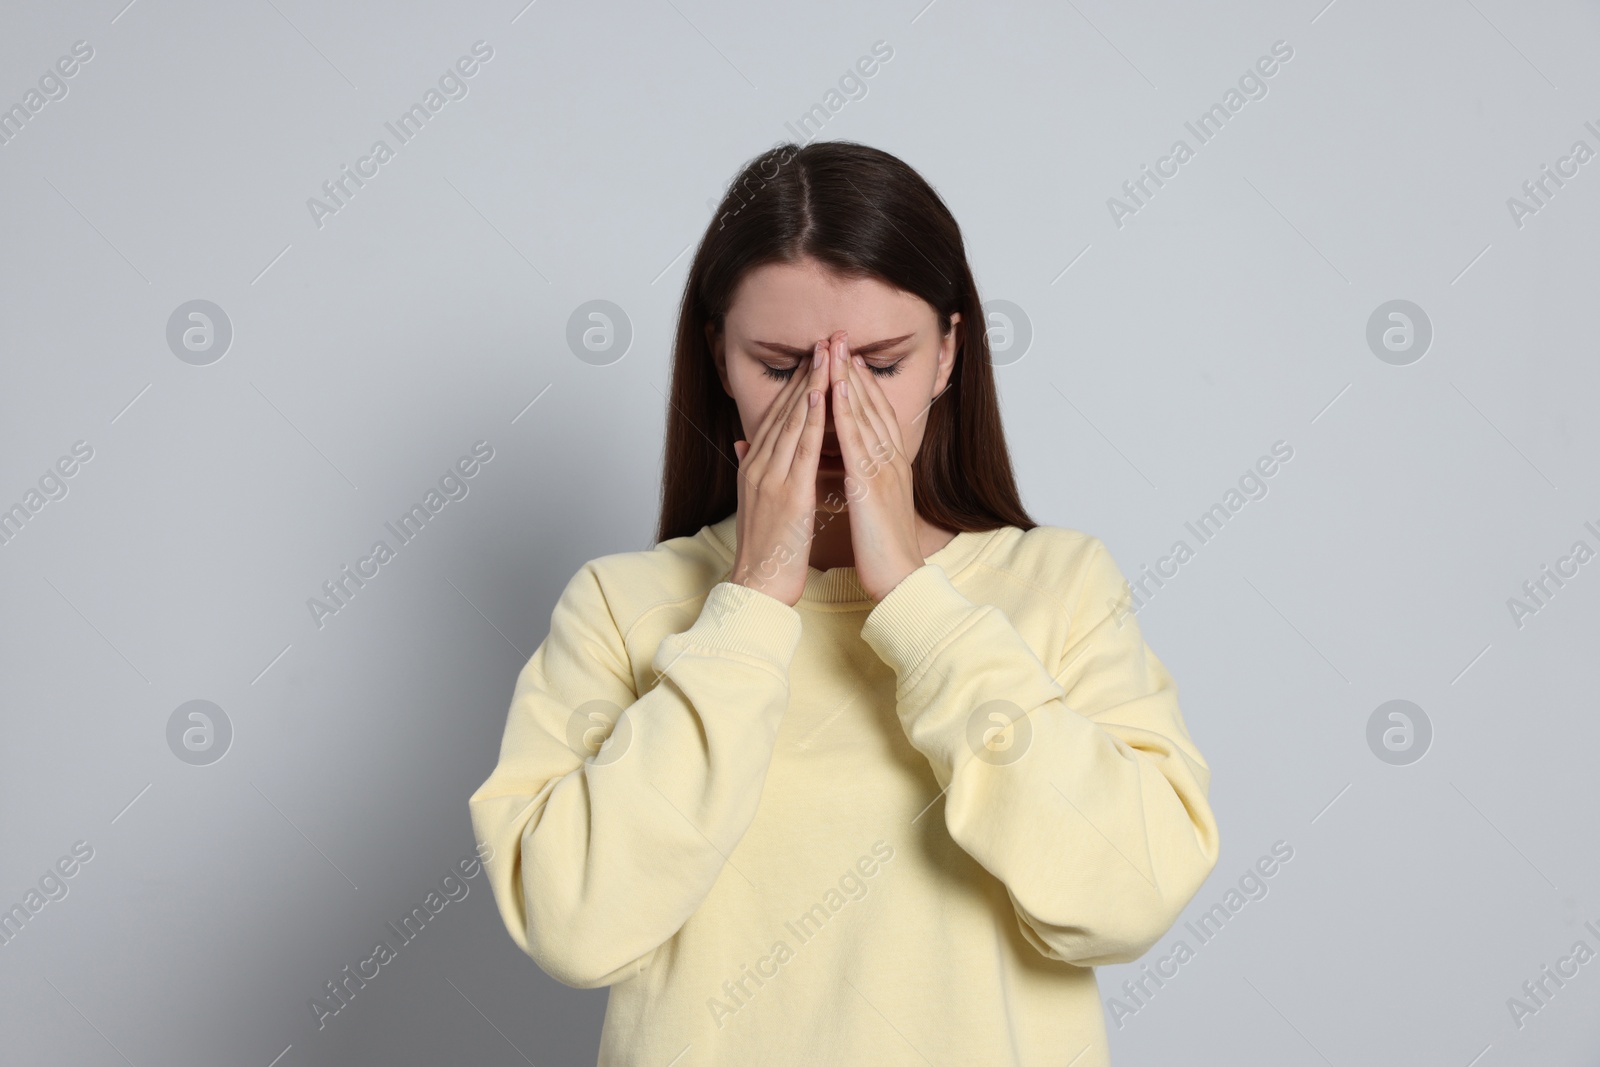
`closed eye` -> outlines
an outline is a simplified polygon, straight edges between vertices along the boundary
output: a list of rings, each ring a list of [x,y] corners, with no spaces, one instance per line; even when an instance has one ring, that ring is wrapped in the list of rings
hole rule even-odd
[[[763,373],[769,377],[782,381],[787,381],[792,377],[799,363],[783,368],[777,368],[763,362]],[[868,363],[867,369],[877,377],[884,378],[891,376],[899,372],[903,359],[882,367]]]

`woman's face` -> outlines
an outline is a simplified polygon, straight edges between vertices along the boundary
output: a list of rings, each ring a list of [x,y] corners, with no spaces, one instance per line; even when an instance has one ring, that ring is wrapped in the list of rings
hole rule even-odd
[[[746,440],[753,440],[767,412],[793,373],[807,373],[817,341],[829,342],[836,331],[845,330],[849,353],[861,353],[867,369],[853,368],[857,374],[871,374],[892,407],[909,463],[919,451],[930,403],[945,387],[952,371],[960,316],[953,313],[951,331],[941,336],[936,311],[921,298],[873,278],[842,278],[809,258],[800,264],[773,263],[748,271],[736,290],[720,336],[707,326],[707,334],[725,391],[736,401]],[[834,419],[832,390],[824,395],[825,425],[817,481],[842,484],[847,471],[838,459],[839,445]]]

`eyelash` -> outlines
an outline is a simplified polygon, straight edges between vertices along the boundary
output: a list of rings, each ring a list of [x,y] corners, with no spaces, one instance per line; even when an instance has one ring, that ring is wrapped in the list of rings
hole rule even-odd
[[[799,365],[780,369],[763,363],[763,371],[767,376],[780,381],[786,381],[790,379]],[[903,360],[899,360],[887,366],[881,367],[868,364],[867,369],[877,377],[884,378],[897,374]]]

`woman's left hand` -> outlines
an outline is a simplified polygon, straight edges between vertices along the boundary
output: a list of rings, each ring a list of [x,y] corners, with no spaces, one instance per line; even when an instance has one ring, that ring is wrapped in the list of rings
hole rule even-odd
[[[830,378],[835,428],[847,474],[846,485],[854,563],[859,583],[874,601],[880,601],[908,575],[925,564],[919,542],[910,460],[903,447],[896,412],[860,356],[850,356],[843,330],[830,338]]]

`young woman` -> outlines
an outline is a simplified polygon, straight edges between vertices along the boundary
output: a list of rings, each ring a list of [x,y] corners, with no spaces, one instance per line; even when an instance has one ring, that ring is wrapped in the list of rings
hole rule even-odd
[[[497,767],[469,801],[476,836],[494,848],[488,878],[511,938],[551,976],[573,987],[610,986],[599,1065],[808,1064],[1108,1064],[1107,1036],[1093,966],[1136,960],[1167,931],[1216,864],[1220,836],[1207,800],[1210,770],[1185,728],[1172,678],[1143,640],[1122,573],[1097,537],[1032,522],[1020,503],[1003,435],[980,301],[957,224],[935,191],[899,158],[859,144],[780,145],[751,161],[730,190],[691,264],[677,328],[657,547],[593,559],[564,588],[546,638],[517,677]]]

